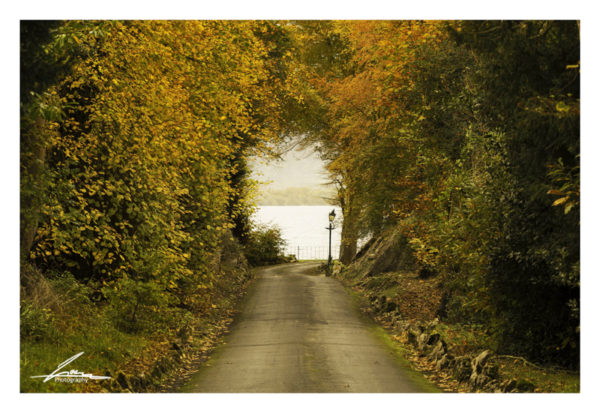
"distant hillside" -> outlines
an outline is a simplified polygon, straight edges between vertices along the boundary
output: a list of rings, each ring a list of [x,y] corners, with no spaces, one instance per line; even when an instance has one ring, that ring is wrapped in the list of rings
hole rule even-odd
[[[330,205],[333,203],[330,199],[334,197],[334,189],[329,189],[306,187],[289,187],[284,189],[266,189],[258,196],[258,205],[266,206],[269,205]]]

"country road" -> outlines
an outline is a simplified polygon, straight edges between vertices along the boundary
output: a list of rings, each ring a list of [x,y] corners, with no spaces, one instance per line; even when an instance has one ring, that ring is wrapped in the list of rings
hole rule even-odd
[[[366,322],[360,318],[349,295],[337,280],[315,274],[316,263],[300,263],[270,267],[259,270],[256,280],[249,293],[238,321],[234,325],[224,344],[190,380],[183,388],[184,392],[242,393],[247,392],[308,392],[421,392],[425,391],[399,364],[388,349],[371,332]]]

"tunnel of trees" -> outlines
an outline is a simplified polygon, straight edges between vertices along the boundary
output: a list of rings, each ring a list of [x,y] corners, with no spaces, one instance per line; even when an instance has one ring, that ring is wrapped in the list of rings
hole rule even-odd
[[[179,321],[212,308],[218,277],[226,277],[217,263],[234,241],[243,245],[250,241],[253,185],[247,167],[249,156],[272,157],[280,144],[294,138],[316,147],[337,187],[337,201],[344,213],[340,261],[348,265],[356,255],[356,240],[394,228],[405,238],[418,265],[440,278],[446,295],[444,317],[455,322],[480,324],[498,342],[498,350],[577,368],[579,361],[579,75],[579,25],[573,21],[25,21],[21,22],[21,238],[22,300],[36,280],[23,274],[36,273],[50,280],[68,272],[99,308],[120,307],[119,328],[136,331],[143,307],[175,329]],[[42,311],[22,301],[22,312]]]

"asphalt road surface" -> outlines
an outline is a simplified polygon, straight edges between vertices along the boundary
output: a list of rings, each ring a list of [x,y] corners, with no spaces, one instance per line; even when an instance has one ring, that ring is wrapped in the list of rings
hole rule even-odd
[[[315,274],[315,263],[300,263],[283,265],[261,269],[250,291],[239,319],[233,327],[224,344],[190,380],[182,391],[225,393],[265,392],[269,393],[360,392],[418,392],[423,391],[408,375],[372,333],[353,307],[351,298],[338,281]]]

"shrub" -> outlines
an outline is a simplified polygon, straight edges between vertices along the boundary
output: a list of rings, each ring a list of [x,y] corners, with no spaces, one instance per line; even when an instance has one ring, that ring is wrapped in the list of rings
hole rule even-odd
[[[244,248],[244,253],[248,261],[251,266],[269,265],[285,262],[284,249],[286,243],[281,234],[281,229],[275,226],[259,225],[251,230],[249,234],[248,239]]]
[[[38,308],[32,304],[26,301],[21,301],[20,306],[20,336],[21,340],[40,341],[52,341],[58,336],[58,332],[54,325],[54,317],[52,311],[47,308]]]
[[[108,316],[117,328],[128,333],[149,332],[163,330],[170,320],[169,302],[170,294],[153,282],[138,281],[125,278],[115,283],[113,287],[106,287],[101,290],[107,298],[109,303],[108,310]]]
[[[53,289],[60,299],[62,309],[69,311],[70,306],[76,306],[80,308],[84,308],[91,303],[90,297],[92,293],[92,289],[86,285],[76,280],[72,273],[66,271],[48,280]]]

